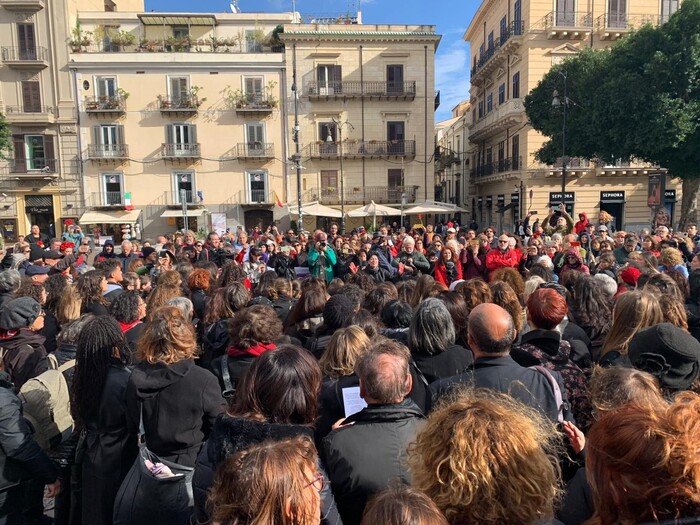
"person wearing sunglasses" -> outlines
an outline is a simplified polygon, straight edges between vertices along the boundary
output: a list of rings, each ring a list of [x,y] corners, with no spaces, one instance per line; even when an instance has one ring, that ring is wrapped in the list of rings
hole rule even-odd
[[[510,237],[504,233],[498,237],[498,248],[490,250],[487,254],[485,261],[488,272],[492,273],[497,269],[505,267],[518,268],[520,260],[520,255],[519,250],[510,248]]]

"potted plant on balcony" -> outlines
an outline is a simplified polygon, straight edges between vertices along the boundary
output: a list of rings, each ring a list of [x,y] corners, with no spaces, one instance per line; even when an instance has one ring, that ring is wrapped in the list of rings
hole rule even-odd
[[[247,96],[245,95],[241,89],[233,90],[229,84],[223,90],[224,97],[228,102],[229,106],[239,109],[245,108],[247,106],[248,102]]]
[[[76,19],[76,24],[71,32],[72,36],[69,42],[70,47],[73,52],[79,52],[86,51],[88,46],[92,43],[92,32],[83,32],[81,26],[80,21]]]
[[[162,95],[158,95],[157,97],[159,109],[168,109],[172,108],[172,101]]]
[[[205,97],[199,99],[198,94],[203,88],[200,86],[194,85],[189,88],[189,96],[187,100],[189,107],[194,108],[199,108],[203,102],[204,102],[208,99]]]
[[[277,107],[278,99],[273,95],[273,91],[278,84],[276,80],[270,80],[266,86],[266,100],[261,101],[261,105],[265,105],[271,108]]]
[[[133,45],[136,40],[136,36],[131,33],[127,31],[121,30],[113,30],[109,34],[112,44],[120,48]]]

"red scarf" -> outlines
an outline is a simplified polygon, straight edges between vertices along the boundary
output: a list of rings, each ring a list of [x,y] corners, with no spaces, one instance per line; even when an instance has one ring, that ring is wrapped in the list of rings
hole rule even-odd
[[[270,344],[261,344],[263,343],[250,347],[247,349],[241,349],[231,346],[227,348],[227,353],[229,357],[246,356],[253,356],[258,357],[264,353],[268,351],[276,349],[276,345],[274,343]]]
[[[125,323],[119,322],[120,328],[121,328],[123,333],[125,333],[135,326],[141,322],[141,320],[137,320],[131,323]]]

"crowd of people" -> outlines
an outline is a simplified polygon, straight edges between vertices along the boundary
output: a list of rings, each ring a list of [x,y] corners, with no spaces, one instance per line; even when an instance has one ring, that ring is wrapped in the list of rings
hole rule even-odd
[[[343,233],[336,224],[311,232],[269,228],[208,233],[206,240],[189,231],[95,249],[75,224],[59,239],[50,239],[36,228],[4,253],[0,273],[0,525],[212,524],[217,525],[344,525],[583,524],[700,523],[700,236],[694,223],[681,233],[664,226],[635,232],[615,231],[613,218],[603,211],[594,223],[582,212],[576,223],[562,205],[539,222],[528,213],[515,234],[449,222],[405,229],[395,224]]]

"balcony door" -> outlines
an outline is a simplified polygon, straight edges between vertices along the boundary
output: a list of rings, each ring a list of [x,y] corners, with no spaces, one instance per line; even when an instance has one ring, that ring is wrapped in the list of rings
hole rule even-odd
[[[317,69],[317,78],[319,90],[319,94],[324,95],[328,95],[336,93],[342,93],[342,68],[338,65],[319,65]]]
[[[246,77],[244,80],[244,84],[245,94],[248,102],[259,102],[265,98],[264,94],[263,78],[259,77]]]
[[[99,146],[100,152],[104,157],[114,156],[118,156],[120,147],[123,143],[123,126],[108,124],[110,125],[105,125],[95,126],[94,131],[95,134],[94,139],[95,144]]]
[[[28,113],[37,113],[41,112],[41,104],[40,81],[21,81],[22,90],[23,112]]]
[[[247,149],[249,154],[254,155],[262,155],[264,152],[264,145],[265,141],[264,134],[264,125],[261,123],[248,123],[246,126]]]
[[[394,168],[392,169],[388,169],[388,198],[387,202],[392,203],[396,203],[401,202],[401,194],[403,191],[403,184],[404,176],[403,169],[398,169]]]
[[[555,26],[575,26],[576,19],[575,8],[575,4],[574,0],[556,0]]]
[[[248,173],[248,181],[249,203],[263,203],[268,202],[267,191],[267,173],[264,171],[254,171]]]
[[[391,121],[387,123],[388,154],[403,154],[405,150],[405,123],[402,121],[397,121],[391,122]]]
[[[17,23],[18,39],[19,60],[37,60],[37,50],[34,24],[30,23]]]
[[[321,170],[321,193],[322,201],[325,200],[328,202],[337,202],[339,199],[339,185],[338,170]]]
[[[106,205],[123,205],[123,196],[122,173],[103,173],[102,196],[102,202]]]
[[[336,143],[338,138],[337,131],[337,125],[333,122],[321,122],[319,125],[319,140],[323,142],[320,146],[320,153],[331,155],[337,154],[337,145]]]
[[[182,197],[184,193],[185,202],[189,204],[195,204],[195,196],[194,173],[190,172],[175,172],[173,175],[173,183],[174,197],[173,201],[177,204],[182,204]]]
[[[171,97],[173,104],[178,105],[189,101],[189,77],[170,77],[168,80],[169,96]]]
[[[403,65],[400,64],[396,65],[387,65],[387,92],[390,94],[400,94],[404,92],[404,70]]]
[[[106,100],[110,98],[115,97],[117,93],[117,81],[116,77],[97,77],[95,80],[95,86],[96,94],[99,99]]]
[[[25,173],[29,171],[39,171],[43,170],[49,173],[55,172],[54,146],[52,136],[37,135],[13,135],[14,153],[14,171],[18,173]]]
[[[627,27],[626,0],[608,0],[608,27],[615,28],[623,28]]]
[[[196,130],[194,125],[186,124],[173,124],[167,126],[167,142],[170,146],[174,156],[188,156],[196,143]]]

